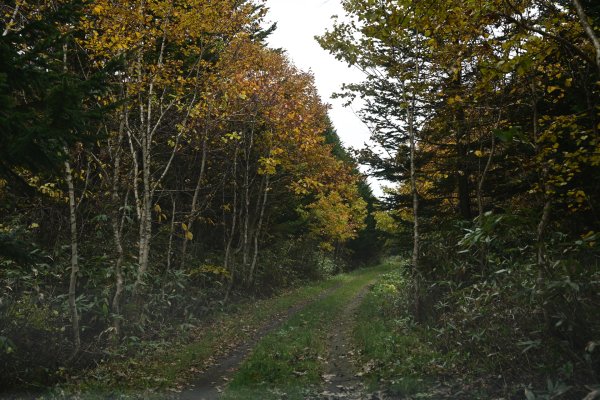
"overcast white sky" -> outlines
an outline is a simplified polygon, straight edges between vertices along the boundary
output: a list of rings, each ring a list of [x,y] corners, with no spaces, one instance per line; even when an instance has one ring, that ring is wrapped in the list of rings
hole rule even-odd
[[[348,67],[345,63],[338,61],[326,51],[322,49],[314,39],[314,35],[322,35],[332,24],[331,15],[343,16],[344,13],[339,0],[266,0],[270,11],[267,17],[268,21],[278,23],[278,28],[270,37],[268,41],[271,47],[284,48],[296,66],[305,71],[311,70],[315,76],[316,85],[323,100],[332,105],[330,116],[339,135],[346,146],[362,147],[369,137],[368,129],[358,118],[351,109],[342,107],[343,99],[331,99],[332,92],[339,92],[343,83],[356,82],[361,81],[362,75],[357,69]]]
[[[329,103],[332,107],[329,113],[331,119],[342,141],[346,147],[362,148],[369,139],[369,130],[355,114],[360,109],[360,104],[356,102],[352,108],[343,107],[344,100],[331,98],[332,93],[340,91],[343,83],[358,82],[362,81],[362,73],[354,68],[349,68],[345,63],[337,60],[318,45],[313,36],[323,34],[332,24],[331,15],[337,15],[343,17],[345,13],[339,0],[267,0],[266,4],[270,10],[267,16],[267,22],[278,22],[278,28],[270,37],[268,41],[271,47],[285,49],[296,66],[305,71],[311,70],[314,75],[316,86],[324,102]],[[377,181],[369,179],[375,195],[382,196],[382,191]]]

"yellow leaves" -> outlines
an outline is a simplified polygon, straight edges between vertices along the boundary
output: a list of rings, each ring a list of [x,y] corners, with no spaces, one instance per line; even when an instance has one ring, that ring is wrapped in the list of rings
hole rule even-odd
[[[331,243],[325,242],[321,242],[319,245],[319,247],[322,251],[327,252],[332,252],[336,249],[335,248]]]
[[[270,151],[270,157],[259,157],[259,166],[258,173],[261,175],[275,175],[277,166],[282,165],[282,159],[276,157],[283,154],[284,150],[280,148],[276,147]]]
[[[482,151],[480,150],[476,150],[475,152],[474,150],[474,155],[479,158],[485,157],[484,156],[484,155]]]
[[[189,241],[193,240],[194,235],[193,234],[188,228],[188,226],[186,223],[182,223],[181,225],[182,229],[184,232],[184,238]]]
[[[276,147],[270,151],[271,156],[274,157],[278,156],[284,153],[285,152],[282,148]]]
[[[159,204],[157,204],[159,203],[155,204],[153,208],[154,212],[158,214],[157,220],[158,220],[159,224],[167,219],[167,216],[163,213],[161,208]]]
[[[367,214],[365,201],[359,197],[354,187],[344,198],[339,192],[334,190],[326,194],[320,195],[317,200],[308,206],[306,211],[302,213],[303,217],[309,221],[313,235],[317,236],[323,239],[322,246],[324,250],[328,248],[327,244],[336,243],[342,243],[357,236],[358,232],[364,228],[364,221]]]
[[[296,182],[293,183],[292,186],[294,192],[299,195],[305,195],[317,190],[323,187],[323,183],[319,182],[311,177],[305,177]]]
[[[63,191],[58,188],[57,189],[57,185],[58,184],[50,182],[52,183],[47,183],[42,185],[38,187],[38,190],[42,193],[49,196],[51,198],[57,200],[66,199],[66,197]]]
[[[393,234],[397,234],[400,230],[400,226],[398,222],[394,219],[391,212],[387,211],[376,211],[372,213],[376,223],[376,229],[382,232]]]
[[[208,274],[213,275],[217,277],[221,277],[230,278],[231,275],[229,271],[225,268],[223,266],[211,264],[204,264],[199,267],[191,270],[190,273],[190,277],[194,278],[194,277]]]
[[[574,198],[576,202],[581,204],[582,203],[587,199],[585,191],[581,190],[573,190],[568,192],[568,195]]]
[[[221,137],[221,141],[224,143],[227,143],[233,141],[237,141],[241,140],[242,137],[240,133],[236,132],[231,132],[233,133],[228,133]]]
[[[463,98],[461,96],[457,95],[453,96],[455,97],[449,97],[447,101],[449,105],[456,104],[454,103],[459,103],[463,102]]]
[[[562,92],[564,90],[561,87],[557,86],[548,86],[547,89],[547,93],[551,94],[556,91],[558,91]]]
[[[34,222],[30,224],[28,228],[31,229],[39,228],[41,226],[38,223]]]

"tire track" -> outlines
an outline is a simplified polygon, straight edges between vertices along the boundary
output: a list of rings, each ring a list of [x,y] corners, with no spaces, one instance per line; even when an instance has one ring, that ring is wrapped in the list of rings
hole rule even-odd
[[[324,291],[314,298],[300,303],[290,308],[284,313],[275,319],[264,325],[254,333],[250,339],[227,354],[223,356],[210,366],[195,380],[192,383],[188,389],[183,391],[179,396],[179,400],[215,400],[219,398],[221,393],[237,369],[255,347],[262,338],[278,329],[291,317],[313,303],[323,299],[333,294],[336,290],[340,288],[340,283]]]

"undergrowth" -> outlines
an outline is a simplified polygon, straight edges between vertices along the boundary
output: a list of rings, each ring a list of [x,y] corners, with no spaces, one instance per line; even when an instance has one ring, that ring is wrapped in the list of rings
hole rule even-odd
[[[66,384],[56,386],[48,396],[52,398],[71,398],[75,395],[93,398],[119,397],[124,398],[146,398],[153,395],[163,398],[169,393],[176,393],[184,388],[186,383],[202,370],[206,363],[249,339],[250,335],[258,328],[293,306],[315,297],[320,293],[337,285],[345,279],[341,275],[321,282],[294,289],[276,297],[243,303],[211,316],[210,320],[200,324],[183,326],[181,334],[158,341],[145,341],[138,344],[139,350],[132,356],[126,355],[115,357],[77,376],[69,376]]]
[[[407,308],[408,282],[402,270],[398,268],[384,275],[366,296],[358,311],[353,335],[360,357],[361,370],[359,374],[374,388],[384,385],[395,395],[408,395],[416,393],[429,386],[431,373],[439,354],[435,351],[426,331],[418,327],[412,320]]]

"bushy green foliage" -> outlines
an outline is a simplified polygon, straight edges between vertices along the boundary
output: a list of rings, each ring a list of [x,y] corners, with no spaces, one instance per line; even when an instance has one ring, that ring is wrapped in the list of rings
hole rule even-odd
[[[435,342],[439,352],[456,354],[456,367],[460,375],[485,376],[505,370],[504,376],[514,387],[505,389],[510,392],[520,385],[544,386],[546,378],[574,387],[568,393],[577,397],[582,383],[599,370],[600,356],[590,344],[596,342],[600,327],[597,317],[600,288],[600,266],[595,258],[598,253],[594,235],[574,241],[566,234],[556,232],[549,238],[546,253],[548,268],[540,273],[536,260],[536,253],[529,250],[535,247],[535,221],[526,215],[500,215],[487,213],[482,221],[474,221],[471,226],[460,223],[455,228],[436,232],[427,236],[425,251],[427,263],[431,272],[426,290],[430,319],[428,324],[435,333]],[[443,243],[457,243],[454,247],[439,245]],[[445,273],[446,280],[435,279]]]

